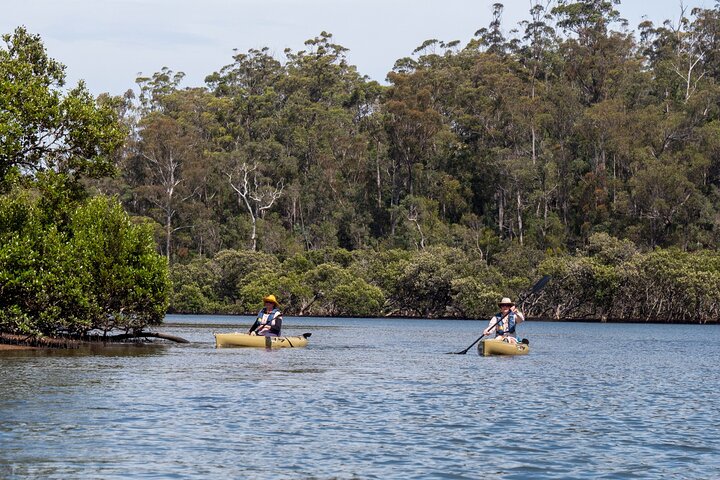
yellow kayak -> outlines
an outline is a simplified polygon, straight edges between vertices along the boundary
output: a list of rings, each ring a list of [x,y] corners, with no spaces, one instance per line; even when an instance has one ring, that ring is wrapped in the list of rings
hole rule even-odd
[[[305,347],[308,343],[307,338],[312,334],[308,333],[298,336],[269,337],[250,335],[246,333],[239,333],[215,333],[216,347],[248,347],[271,348],[282,348]]]
[[[511,343],[496,339],[486,339],[478,344],[478,354],[482,356],[497,355],[524,355],[530,353],[529,345],[524,343],[511,344]]]

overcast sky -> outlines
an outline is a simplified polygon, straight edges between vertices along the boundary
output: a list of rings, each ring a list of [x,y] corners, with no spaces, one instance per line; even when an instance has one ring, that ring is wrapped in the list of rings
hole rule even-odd
[[[305,40],[315,37],[323,30],[333,34],[335,42],[349,49],[347,61],[357,66],[360,73],[382,82],[397,59],[407,56],[426,39],[459,40],[464,44],[472,37],[475,31],[489,23],[493,1],[481,0],[143,0],[3,0],[0,12],[0,33],[11,33],[19,24],[41,36],[50,56],[66,65],[69,86],[84,78],[91,92],[119,94],[134,86],[139,71],[148,76],[164,67],[187,73],[183,86],[202,86],[205,76],[232,62],[233,49],[244,51],[267,46],[280,59],[285,48],[301,50]],[[618,9],[634,29],[644,16],[658,24],[669,18],[676,21],[680,11],[680,0],[624,0]],[[503,28],[506,33],[529,15],[530,0],[500,0],[504,3]],[[694,7],[713,8],[714,0],[683,0],[689,10]]]

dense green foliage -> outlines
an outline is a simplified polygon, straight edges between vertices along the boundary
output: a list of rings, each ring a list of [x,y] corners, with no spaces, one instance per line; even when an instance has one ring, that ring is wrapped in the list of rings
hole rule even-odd
[[[531,314],[565,318],[638,319],[654,321],[717,321],[720,272],[716,251],[720,230],[720,7],[684,11],[679,23],[642,23],[634,34],[621,19],[618,0],[558,0],[550,11],[536,1],[513,39],[503,35],[502,5],[495,4],[491,25],[479,29],[469,42],[429,40],[394,65],[386,87],[365,77],[346,61],[345,50],[326,32],[306,42],[306,49],[276,58],[265,48],[236,54],[231,63],[208,75],[204,85],[181,89],[183,74],[166,69],[138,80],[139,91],[94,103],[79,87],[62,97],[56,89],[40,97],[31,92],[61,82],[57,65],[14,53],[12,45],[25,43],[27,52],[37,51],[34,38],[21,31],[6,39],[4,73],[29,79],[29,91],[1,79],[0,96],[13,113],[1,119],[3,172],[32,178],[47,168],[64,175],[75,202],[83,196],[76,179],[100,194],[116,195],[130,214],[151,220],[159,247],[171,266],[173,312],[254,312],[263,294],[278,293],[288,314],[482,317],[493,313],[499,296],[516,296],[543,274],[553,274],[553,282],[526,306]],[[45,137],[41,126],[67,121],[70,113],[86,115],[70,123],[80,129],[35,159],[23,145]],[[112,121],[111,108],[130,133],[122,149],[117,150],[120,129]],[[72,210],[58,208],[68,218],[57,218],[57,236],[64,233]],[[109,170],[113,159],[120,174],[113,179],[98,178]],[[41,201],[63,206],[63,196],[51,195]],[[28,73],[37,62],[46,83]]]
[[[68,180],[78,180],[84,176],[97,177],[110,174],[114,171],[111,155],[123,142],[125,133],[111,104],[99,105],[82,83],[65,93],[62,89],[65,85],[64,65],[48,57],[39,36],[30,34],[23,28],[17,28],[13,35],[8,34],[1,36],[5,46],[0,48],[0,181],[14,169],[28,176],[50,169],[67,175]]]
[[[676,248],[639,252],[632,242],[600,233],[590,236],[587,247],[573,255],[549,255],[534,268],[527,266],[538,262],[527,258],[527,249],[516,249],[503,253],[502,269],[490,266],[478,255],[447,247],[430,247],[422,251],[389,250],[385,251],[326,249],[293,255],[280,262],[275,255],[257,252],[224,250],[211,259],[197,257],[185,264],[176,264],[172,270],[174,289],[170,311],[182,313],[253,313],[259,308],[261,297],[271,292],[277,295],[285,312],[296,315],[396,316],[464,318],[487,318],[496,313],[498,300],[503,296],[517,297],[543,275],[551,275],[552,280],[539,294],[526,300],[522,308],[530,315],[559,319],[595,319],[615,321],[689,322],[694,323],[716,322],[720,315],[720,253],[708,250],[685,252]]]
[[[157,253],[151,224],[135,224],[118,200],[100,196],[89,199],[82,182],[114,172],[114,156],[128,134],[117,116],[118,101],[108,98],[94,99],[82,85],[64,92],[64,67],[48,57],[40,39],[19,28],[12,34],[1,37],[5,43],[0,52],[0,331],[32,335],[83,334],[92,330],[109,331],[115,329],[135,331],[161,322],[167,307],[170,288],[167,261]]]
[[[174,311],[189,313],[211,312],[234,313],[253,313],[259,309],[259,300],[269,292],[275,292],[282,301],[284,312],[299,315],[379,316],[384,314],[431,317],[482,317],[494,312],[500,291],[526,285],[529,280],[524,277],[504,277],[477,256],[470,256],[458,248],[430,247],[422,252],[390,250],[379,253],[367,250],[322,249],[293,255],[280,263],[275,255],[258,252],[224,250],[210,259],[199,257],[186,264],[176,264],[172,270],[172,277],[175,288],[171,306]],[[494,286],[476,280],[479,274]]]
[[[566,256],[550,258],[541,264],[540,269],[554,278],[532,308],[537,313],[560,319],[571,318],[585,318],[609,320],[702,323],[717,322],[720,317],[720,253],[713,251],[684,252],[676,248],[640,253],[627,241],[620,241],[604,234],[597,234],[592,237],[586,250],[571,257]]]
[[[183,74],[165,70],[139,80],[139,96],[127,95],[121,112],[133,134],[120,163],[121,177],[96,185],[104,192],[118,194],[129,211],[155,220],[157,240],[172,266],[176,282],[173,307],[176,311],[252,311],[263,293],[281,292],[290,312],[363,315],[482,316],[491,312],[496,296],[519,292],[542,273],[555,274],[554,289],[532,307],[537,313],[564,317],[707,321],[716,312],[711,293],[719,287],[711,263],[695,278],[680,269],[713,255],[718,240],[720,211],[720,57],[720,7],[685,11],[678,23],[642,23],[635,33],[626,29],[617,0],[560,0],[550,11],[536,1],[513,39],[504,37],[501,4],[495,4],[493,20],[467,43],[427,40],[408,57],[398,60],[385,87],[362,76],[327,32],[307,42],[305,51],[287,51],[281,61],[264,49],[235,54],[232,62],[206,78],[206,86],[180,89]],[[623,240],[623,248],[634,251],[617,264],[593,255],[593,242]],[[349,259],[324,261],[316,252],[347,252]]]
[[[161,323],[166,310],[169,285],[167,266],[164,259],[156,253],[151,227],[147,225],[134,225],[117,200],[97,197],[75,205],[65,225],[54,221],[58,212],[54,205],[49,212],[46,205],[31,190],[17,188],[0,197],[0,286],[2,293],[0,312],[0,331],[30,334],[83,334],[95,329],[106,332],[115,329],[130,331]]]
[[[716,47],[720,42],[720,8],[688,11],[679,24],[640,24],[637,36],[624,28],[615,1],[565,0],[547,12],[538,1],[515,38],[504,38],[500,22],[502,7],[496,4],[493,24],[479,30],[466,45],[429,39],[409,57],[398,60],[385,87],[362,76],[345,58],[345,50],[326,33],[308,41],[306,51],[286,51],[282,62],[263,49],[235,55],[233,62],[207,77],[205,86],[181,89],[182,76],[167,69],[139,80],[138,102],[128,96],[123,114],[134,134],[121,164],[122,177],[98,187],[120,195],[129,212],[154,218],[161,247],[172,263],[229,249],[250,249],[286,256],[321,248],[414,250],[443,245],[481,254],[491,262],[512,244],[554,254],[582,249],[594,232],[632,240],[641,250],[673,246],[685,251],[716,247],[718,236],[720,168],[720,65]]]

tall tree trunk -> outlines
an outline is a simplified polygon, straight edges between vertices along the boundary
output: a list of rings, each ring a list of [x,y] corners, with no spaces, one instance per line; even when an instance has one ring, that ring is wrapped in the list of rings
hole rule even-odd
[[[617,199],[616,196],[616,180],[617,176],[616,167],[616,156],[617,155],[613,154],[613,177],[612,194],[612,198],[613,208],[615,208]]]
[[[543,229],[542,233],[543,237],[543,240],[545,240],[547,236],[548,220],[548,204],[547,197],[545,197],[544,199],[544,203],[543,224]]]
[[[517,210],[518,232],[520,245],[523,245],[523,230],[522,211],[521,194],[518,188],[517,195]]]
[[[498,192],[498,223],[500,235],[501,239],[505,236],[503,234],[504,226],[504,194],[502,188]]]
[[[251,215],[251,219],[252,229],[251,237],[252,251],[256,251],[257,249],[257,236],[256,229],[257,231],[256,223],[256,219],[255,215]]]
[[[166,222],[165,226],[166,232],[166,256],[169,265],[171,261],[171,250],[170,252],[171,245],[172,225],[171,223],[172,215],[167,213],[166,218]]]
[[[273,191],[268,194],[259,193],[259,186],[256,172],[258,167],[256,164],[251,167],[244,163],[236,168],[242,176],[242,180],[237,185],[232,182],[232,174],[227,173],[231,187],[235,190],[238,195],[238,204],[242,210],[243,204],[251,217],[252,231],[251,238],[252,248],[253,252],[257,250],[257,228],[256,223],[258,215],[264,218],[264,212],[269,209],[280,196],[284,188],[284,184],[282,180],[277,184]],[[250,172],[254,172],[253,185],[251,188],[249,179]],[[251,205],[251,199],[255,207]]]
[[[311,245],[309,241],[305,227],[304,220],[303,209],[300,196],[298,198],[298,207],[300,219],[301,230],[305,244],[306,250],[309,251],[311,250]]]
[[[382,208],[382,190],[380,164],[380,143],[378,140],[376,151],[376,172],[377,194],[377,205],[378,209]]]
[[[536,132],[534,122],[534,114],[533,117],[531,127],[532,149],[532,162],[535,166],[537,157],[536,154]],[[535,96],[535,79],[537,67],[535,66],[533,67],[532,78],[531,95],[531,99],[534,100]]]
[[[409,160],[405,160],[407,161],[408,173],[408,185],[409,195],[413,196],[413,181],[412,168],[412,164]]]

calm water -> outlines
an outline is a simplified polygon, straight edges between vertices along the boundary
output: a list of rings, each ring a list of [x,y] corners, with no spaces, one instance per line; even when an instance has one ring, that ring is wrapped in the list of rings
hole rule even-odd
[[[522,358],[479,357],[474,347],[467,355],[445,355],[466,348],[480,333],[486,322],[286,318],[286,334],[313,332],[309,348],[270,351],[251,349],[215,349],[211,332],[244,329],[251,323],[248,317],[170,316],[161,331],[186,337],[192,344],[119,348],[102,351],[0,352],[0,479],[31,478],[320,478],[720,478],[720,327],[686,326],[524,323],[520,332],[531,340],[532,353]]]

